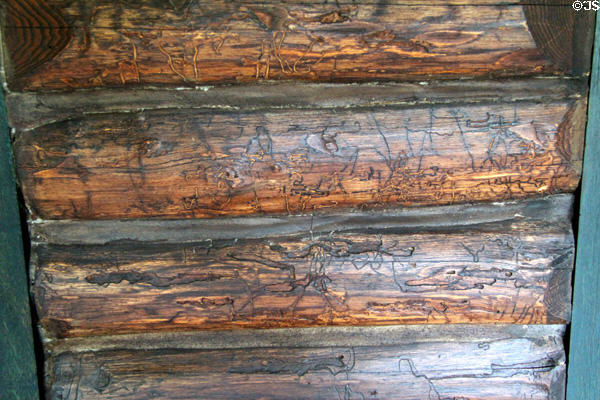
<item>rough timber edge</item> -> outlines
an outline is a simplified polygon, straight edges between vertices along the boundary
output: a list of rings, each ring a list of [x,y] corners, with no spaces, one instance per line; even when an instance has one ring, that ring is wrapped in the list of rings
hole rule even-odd
[[[13,128],[22,131],[65,120],[109,113],[133,113],[155,110],[183,109],[216,112],[296,110],[328,109],[333,110],[389,107],[402,108],[441,105],[453,105],[572,101],[585,97],[587,90],[586,82],[576,79],[539,77],[534,78],[499,80],[485,80],[465,79],[421,82],[353,83],[308,83],[284,81],[239,85],[203,86],[188,88],[93,89],[77,90],[71,92],[7,93],[6,100],[9,111],[9,123]]]
[[[296,348],[354,346],[385,346],[401,344],[437,342],[484,341],[520,338],[545,340],[551,337],[558,341],[563,336],[566,329],[564,325],[541,325],[483,324],[478,325],[460,324],[448,325],[407,325],[348,327],[283,328],[269,329],[248,329],[221,331],[189,331],[114,335],[46,340],[46,351],[56,355],[67,352],[77,352],[115,350],[195,349],[203,350],[257,348]]]
[[[327,233],[357,230],[392,229],[402,232],[439,231],[475,228],[482,225],[503,222],[536,221],[554,223],[569,223],[572,214],[573,194],[560,194],[541,198],[491,203],[471,203],[443,206],[389,208],[372,211],[339,211],[333,214],[317,214],[196,219],[163,220],[157,219],[133,220],[30,220],[32,245],[100,245],[112,242],[128,241],[172,243],[189,243],[214,240],[266,238],[272,236],[282,237],[310,233]]]
[[[53,381],[54,360],[62,354],[86,354],[113,350],[130,351],[167,350],[171,351],[208,350],[222,350],[273,348],[323,348],[373,346],[416,345],[426,343],[486,343],[503,340],[526,340],[541,346],[545,344],[556,350],[549,378],[548,398],[559,400],[564,399],[565,378],[565,358],[562,340],[565,330],[565,325],[438,325],[367,327],[341,327],[295,328],[196,332],[150,333],[89,338],[64,339],[46,344],[47,357],[46,362],[46,383],[51,386]],[[530,368],[535,372],[535,367],[517,367],[517,369]]]

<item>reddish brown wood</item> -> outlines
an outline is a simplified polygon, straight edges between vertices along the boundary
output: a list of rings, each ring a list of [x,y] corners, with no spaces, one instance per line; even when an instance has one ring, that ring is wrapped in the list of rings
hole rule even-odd
[[[543,325],[569,323],[574,243],[569,221],[570,196],[542,197],[575,190],[579,181],[585,120],[584,79],[532,79],[541,76],[586,78],[591,48],[592,13],[574,13],[570,0],[403,0],[370,2],[306,0],[299,1],[81,0],[6,0],[2,5],[3,59],[20,181],[32,227],[32,288],[47,356],[48,398],[232,398],[563,399],[565,377],[561,327]],[[405,84],[336,85],[323,82],[384,81],[412,81]],[[201,87],[197,85],[252,82],[256,85]],[[511,205],[468,203],[528,199]],[[446,207],[399,209],[402,205]],[[274,80],[290,80],[282,85],[262,83]],[[318,82],[293,85],[298,80]]]
[[[19,134],[15,143],[17,164],[25,199],[34,216],[49,219],[188,218],[267,213],[300,213],[347,207],[368,208],[391,205],[432,205],[513,199],[573,191],[579,182],[585,102],[564,100],[541,103],[441,105],[408,109],[289,110],[246,112],[220,112],[182,109],[115,114],[103,114],[52,124]]]
[[[550,5],[536,1],[524,6],[509,1],[447,2],[406,1],[369,3],[339,2],[331,3],[294,1],[285,3],[270,1],[256,3],[247,1],[175,2],[145,0],[125,4],[117,0],[90,1],[40,0],[8,0],[9,14],[3,24],[13,73],[9,75],[9,84],[13,90],[31,90],[152,85],[192,86],[202,84],[279,79],[296,79],[322,81],[377,80],[419,80],[432,78],[483,77],[507,77],[527,75],[586,73],[591,45],[589,31],[594,22],[587,18],[575,18],[571,2],[563,1]],[[556,36],[547,34],[549,30],[561,33]]]
[[[170,330],[283,327],[287,326],[478,323],[567,323],[569,318],[570,280],[573,255],[572,233],[567,223],[514,222],[427,234],[395,234],[393,230],[367,233],[338,233],[303,235],[287,238],[215,240],[181,244],[127,242],[96,246],[36,246],[34,253],[36,276],[34,291],[42,325],[48,337],[58,337]]]
[[[62,52],[72,39],[72,31],[63,17],[59,10],[47,4],[45,0],[30,0],[26,1],[12,0],[5,1],[6,13],[4,24],[5,40],[10,60],[8,66],[15,79],[23,78],[34,71],[43,64],[52,60]]]

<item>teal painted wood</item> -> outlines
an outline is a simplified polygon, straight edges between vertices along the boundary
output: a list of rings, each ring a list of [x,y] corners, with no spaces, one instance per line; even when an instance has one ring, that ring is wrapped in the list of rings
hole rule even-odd
[[[19,217],[14,170],[3,96],[0,89],[0,400],[17,399],[35,399],[39,397],[30,309],[20,221]]]
[[[600,226],[600,56],[600,13],[597,14],[595,44],[587,127],[582,184],[582,192],[580,212],[574,288],[574,297],[570,344],[567,391],[567,400],[588,400],[600,398]]]

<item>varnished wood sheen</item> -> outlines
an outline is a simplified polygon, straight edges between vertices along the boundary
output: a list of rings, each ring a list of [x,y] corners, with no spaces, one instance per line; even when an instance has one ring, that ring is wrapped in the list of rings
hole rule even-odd
[[[31,239],[30,286],[46,358],[45,377],[47,399],[295,399],[564,400],[565,360],[562,337],[571,317],[571,279],[575,249],[571,221],[573,198],[581,173],[593,13],[573,10],[572,0],[256,0],[5,0],[0,6],[2,77],[7,100],[19,185],[28,214]]]
[[[564,355],[559,330],[547,326],[544,332],[530,332],[526,329],[518,335],[509,327],[480,327],[472,329],[455,326],[452,334],[420,335],[418,331],[391,344],[378,345],[386,331],[373,334],[364,331],[369,343],[361,346],[356,339],[346,340],[348,333],[340,332],[330,346],[311,345],[307,348],[297,348],[292,340],[281,340],[290,343],[292,348],[275,343],[263,348],[207,350],[188,348],[174,337],[172,348],[154,350],[137,350],[129,345],[127,349],[65,353],[51,358],[49,365],[50,399],[145,399],[149,398],[208,399],[294,399],[303,398],[360,399],[512,399],[559,400],[564,398]],[[304,337],[301,331],[290,332],[290,337]],[[313,331],[308,336],[319,342],[319,336]],[[227,342],[227,333],[221,333],[222,342]],[[324,333],[324,340],[329,341],[332,334]],[[399,337],[391,330],[391,337]],[[137,343],[145,343],[142,336]]]
[[[415,80],[437,78],[484,77],[501,77],[585,73],[590,44],[590,19],[576,17],[569,1],[552,2],[528,1],[522,5],[515,1],[442,2],[410,1],[376,2],[282,2],[212,1],[208,2],[144,0],[126,4],[116,0],[89,1],[45,0],[9,0],[9,14],[3,24],[9,46],[8,59],[14,70],[8,78],[12,90],[70,89],[75,88],[163,85],[178,86],[263,80],[297,79],[319,81]]]
[[[166,330],[285,327],[289,326],[390,324],[397,323],[565,323],[569,321],[570,278],[573,259],[572,233],[567,223],[516,222],[496,223],[464,231],[449,231],[437,233],[395,233],[393,229],[382,231],[298,235],[286,238],[215,240],[182,244],[120,242],[99,246],[36,246],[34,253],[36,276],[34,290],[42,325],[48,337],[58,337]]]
[[[581,161],[581,146],[585,107],[584,100],[542,101],[538,103],[432,105],[425,107],[327,110],[219,111],[189,109],[142,111],[131,113],[98,114],[47,125],[19,134],[15,143],[17,164],[25,199],[34,217],[49,219],[188,218],[271,213],[295,214],[341,208],[371,208],[389,205],[432,205],[514,199],[573,191],[578,184]]]

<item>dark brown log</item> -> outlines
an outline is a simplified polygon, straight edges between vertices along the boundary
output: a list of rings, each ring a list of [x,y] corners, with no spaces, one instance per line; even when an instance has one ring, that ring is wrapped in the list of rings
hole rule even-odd
[[[562,328],[548,327],[538,332],[525,330],[520,337],[513,336],[511,327],[481,327],[476,330],[455,326],[453,334],[424,339],[416,329],[410,337],[390,345],[380,346],[374,344],[383,332],[369,336],[369,344],[360,346],[344,340],[348,335],[342,332],[332,346],[322,347],[314,344],[308,348],[297,348],[291,340],[292,348],[272,343],[259,349],[201,350],[187,347],[176,340],[168,342],[168,349],[154,350],[136,350],[140,342],[131,342],[128,349],[64,354],[51,358],[48,383],[51,399],[144,399],[151,398],[206,399],[225,398],[266,399],[329,398],[336,399],[523,399],[548,399],[559,400],[564,398],[564,353],[560,337]],[[303,332],[297,330],[294,335],[303,343]],[[306,335],[316,340],[321,339],[313,333]]]
[[[155,85],[190,86],[206,84],[278,79],[296,79],[320,81],[416,80],[435,78],[478,77],[506,77],[556,74],[587,73],[591,44],[592,17],[576,17],[570,1],[533,2],[501,1],[445,1],[429,2],[421,0],[368,3],[346,1],[326,2],[280,2],[214,1],[208,2],[144,0],[125,4],[118,0],[79,1],[63,0],[9,0],[7,16],[3,24],[8,49],[9,85],[14,90],[32,90]],[[557,36],[547,34],[549,30],[559,32]]]
[[[195,243],[117,242],[100,245],[39,245],[34,248],[35,282],[34,293],[46,337],[59,337],[168,330],[286,327],[285,326],[477,323],[515,323],[524,324],[565,323],[569,321],[570,280],[573,257],[572,233],[568,222],[512,221],[483,225],[469,230],[434,233],[396,233],[394,229],[364,233],[368,226],[351,232],[311,233],[284,238],[207,240]]]
[[[294,214],[350,207],[371,208],[392,205],[432,205],[516,199],[572,191],[578,186],[585,115],[585,100],[550,100],[542,98],[539,103],[523,102],[496,104],[427,105],[408,109],[403,107],[309,110],[238,111],[234,112],[187,109],[146,111],[97,115],[50,124],[18,135],[15,145],[17,164],[25,199],[34,217],[48,219],[190,218],[271,213]]]
[[[47,62],[51,61],[61,53],[72,39],[72,32],[60,12],[53,7],[47,5],[44,0],[35,0],[21,1],[9,0],[4,3],[6,8],[4,25],[6,46],[10,57],[10,67],[15,79],[25,76]]]

